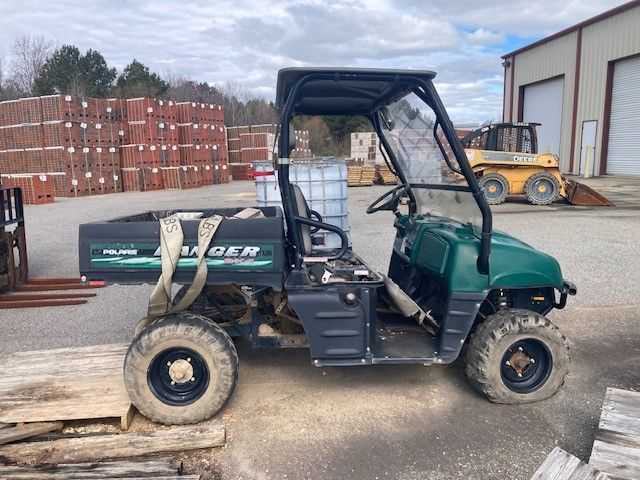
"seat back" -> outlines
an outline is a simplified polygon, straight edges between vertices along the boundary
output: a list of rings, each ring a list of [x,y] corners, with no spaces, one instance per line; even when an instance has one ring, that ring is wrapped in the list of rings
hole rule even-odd
[[[304,218],[311,219],[310,210],[301,188],[298,185],[292,184],[290,186],[294,202],[293,202],[296,215]],[[303,242],[303,255],[310,255],[312,251],[312,240],[310,230],[310,226],[299,223],[297,223],[295,228],[298,228]]]

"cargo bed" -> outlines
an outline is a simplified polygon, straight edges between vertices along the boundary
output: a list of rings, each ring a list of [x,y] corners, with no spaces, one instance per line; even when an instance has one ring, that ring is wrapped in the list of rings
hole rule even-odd
[[[160,229],[159,220],[176,213],[189,217],[200,214],[203,219],[215,214],[226,216],[219,228],[207,252],[208,284],[220,284],[237,283],[243,285],[267,286],[280,290],[282,286],[286,263],[284,247],[284,224],[282,210],[278,207],[255,207],[263,212],[265,218],[237,219],[229,218],[243,209],[233,208],[175,210],[151,211],[105,221],[82,224],[79,228],[79,255],[80,273],[90,280],[104,280],[111,283],[127,284],[156,283],[161,271],[160,250]],[[196,269],[198,219],[181,220],[184,237],[184,246],[174,277],[176,283],[190,284]]]

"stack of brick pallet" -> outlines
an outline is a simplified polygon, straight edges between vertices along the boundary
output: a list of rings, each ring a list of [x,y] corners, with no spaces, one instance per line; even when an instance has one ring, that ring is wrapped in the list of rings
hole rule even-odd
[[[188,188],[229,181],[226,135],[224,125],[224,112],[221,106],[191,102],[179,103],[148,98],[120,99],[81,98],[73,96],[55,95],[0,102],[0,172],[3,184],[10,186],[19,186],[24,190],[27,203],[42,203],[53,200],[54,196],[79,196],[128,191],[146,191],[167,188]]]
[[[41,203],[52,199],[51,191],[57,196],[77,196],[109,193],[121,191],[120,167],[118,147],[124,140],[124,132],[120,126],[122,110],[119,99],[80,99],[72,96],[54,95],[0,102],[0,171],[4,185],[20,185],[26,193],[27,203]]]
[[[278,128],[278,124],[263,124],[259,125],[227,127],[227,136],[230,168],[233,180],[252,180],[254,176],[254,169],[253,162],[272,161],[277,153],[277,145],[275,145]],[[309,130],[295,130],[296,146],[291,154],[291,158],[307,158],[313,156],[309,147]]]
[[[129,143],[121,147],[123,186],[125,191],[146,191],[164,189],[178,189],[191,188],[216,183],[224,183],[228,182],[224,113],[221,106],[200,103],[164,101],[143,97],[126,100],[127,126]]]
[[[221,105],[189,102],[177,103],[178,135],[181,165],[193,167],[194,171],[199,173],[201,180],[206,184],[228,183],[229,179],[226,131],[224,125],[224,111]]]
[[[308,130],[296,130],[295,133],[296,145],[290,154],[290,157],[298,159],[310,158],[313,156],[310,147],[310,134]]]
[[[350,158],[361,164],[374,165],[380,165],[384,164],[384,157],[383,157],[379,147],[379,138],[375,132],[356,132],[351,133]]]

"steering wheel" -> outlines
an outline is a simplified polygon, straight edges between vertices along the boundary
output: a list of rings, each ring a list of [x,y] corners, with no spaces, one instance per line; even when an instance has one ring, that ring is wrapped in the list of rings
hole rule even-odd
[[[388,191],[371,203],[367,208],[366,213],[370,214],[385,210],[390,210],[392,211],[396,209],[400,199],[406,191],[406,185],[402,184]]]

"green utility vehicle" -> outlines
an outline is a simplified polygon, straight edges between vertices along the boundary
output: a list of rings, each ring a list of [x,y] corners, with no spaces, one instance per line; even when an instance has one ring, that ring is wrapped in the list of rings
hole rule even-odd
[[[135,407],[152,419],[164,423],[193,423],[215,415],[232,394],[238,377],[238,358],[232,337],[242,337],[260,348],[308,348],[313,366],[324,367],[400,364],[447,365],[463,356],[470,384],[496,403],[521,403],[547,399],[561,387],[569,370],[568,342],[546,315],[554,309],[564,308],[568,297],[577,291],[564,277],[556,259],[502,232],[492,231],[492,214],[433,84],[434,72],[344,68],[288,68],[278,73],[277,102],[281,117],[276,170],[283,207],[260,208],[261,215],[243,219],[234,218],[240,209],[205,208],[181,213],[184,244],[172,281],[185,285],[173,301],[178,304],[195,275],[198,251],[198,217],[225,216],[206,252],[206,286],[187,310],[170,312],[143,325],[130,346],[124,368],[125,383]],[[386,212],[370,221],[395,223],[396,237],[387,274],[378,273],[350,248],[347,234],[310,209],[300,187],[290,183],[291,120],[297,115],[358,115],[367,117],[378,134],[383,155],[400,182],[371,204],[366,213]],[[122,283],[155,283],[161,270],[160,221],[177,211],[157,211],[80,226],[80,270],[88,279]],[[331,231],[342,239],[340,249],[319,250],[312,237],[316,231]]]

